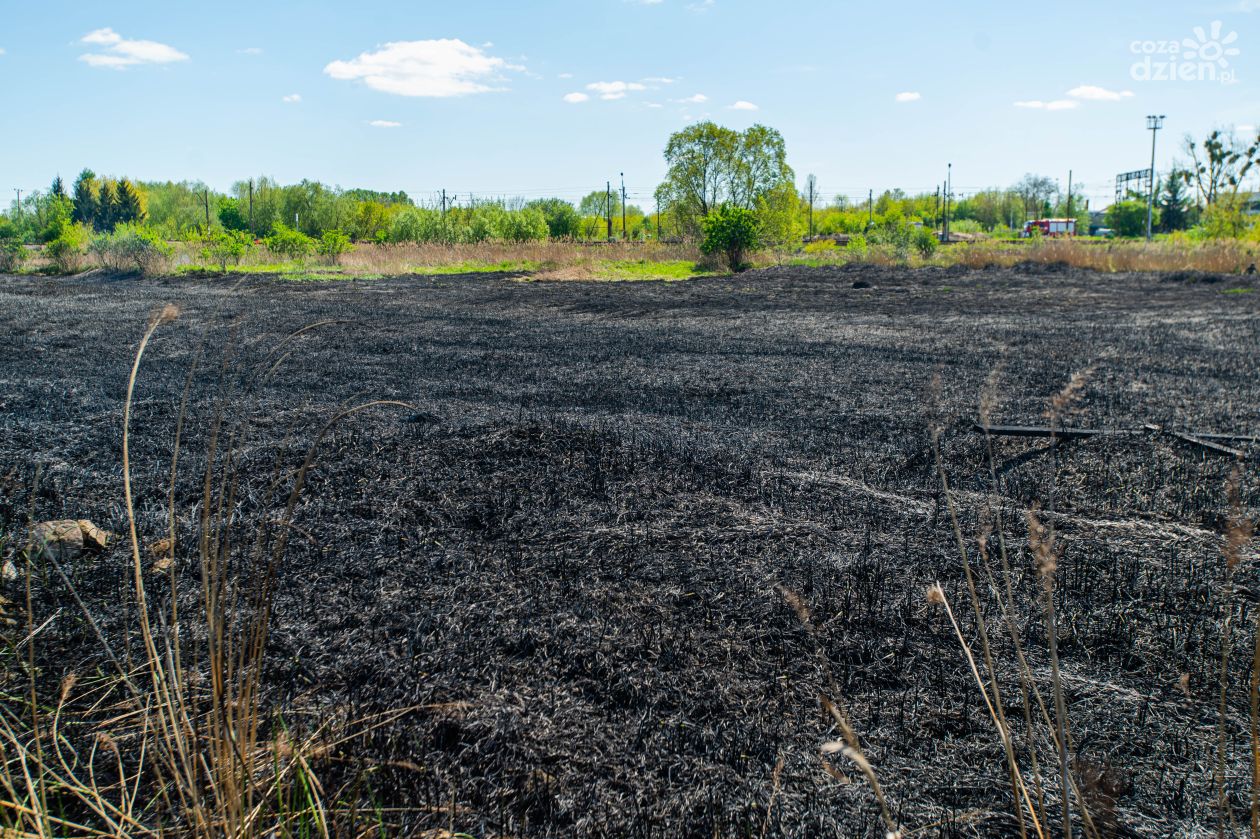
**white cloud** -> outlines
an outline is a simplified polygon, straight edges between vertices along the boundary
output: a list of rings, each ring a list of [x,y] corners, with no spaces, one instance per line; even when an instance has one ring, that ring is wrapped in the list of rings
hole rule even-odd
[[[5,50],[4,48],[0,48],[0,56],[6,55],[5,54]]]
[[[697,93],[693,95],[682,99],[674,100],[675,101],[682,104],[701,104],[708,101],[708,97],[701,93]]]
[[[263,53],[263,49],[258,47],[249,47],[236,51],[240,54],[249,55],[259,55]]]
[[[645,107],[653,109],[659,109],[663,107],[661,103],[652,102],[645,103]]]
[[[755,111],[759,110],[759,107],[753,103],[743,100],[739,100],[728,107],[732,110],[747,111]]]
[[[104,48],[102,51],[82,54],[79,59],[90,66],[117,69],[143,64],[161,64],[188,60],[188,55],[168,45],[148,40],[128,40],[110,28],[106,27],[88,33],[80,39],[82,43]]]
[[[402,124],[399,122],[387,120],[376,119],[369,122],[368,124],[373,127],[382,128],[394,128],[401,127]]]
[[[557,75],[557,78],[562,79],[569,79],[573,78],[573,73],[561,73]]]
[[[628,92],[647,90],[646,86],[640,83],[620,81],[604,82],[600,81],[586,85],[586,89],[600,94],[601,98],[607,100],[614,100],[624,98]]]
[[[1030,109],[1036,109],[1056,111],[1073,109],[1079,106],[1079,102],[1072,100],[1053,100],[1048,102],[1039,100],[1024,100],[1014,102],[1015,107]]]
[[[579,92],[573,92],[567,94],[563,97],[563,101],[571,104],[575,104],[585,102],[589,100],[589,95]]]
[[[301,95],[297,93],[282,96],[282,102],[291,104],[300,103],[302,99]]]
[[[350,61],[334,60],[323,69],[325,73],[337,80],[360,80],[371,89],[397,95],[417,97],[453,97],[501,90],[502,72],[506,70],[520,71],[524,68],[490,55],[458,39],[389,42],[376,51],[363,53]]]
[[[1247,125],[1239,125],[1236,130],[1241,133],[1246,134],[1254,133],[1257,131],[1257,127],[1254,125],[1245,124]],[[1,50],[0,54],[2,54]]]
[[[922,97],[920,93],[915,91],[907,91],[903,92],[900,92],[895,95],[895,101],[899,103],[907,103],[921,100]]]
[[[642,80],[645,84],[672,84],[676,82],[676,79],[668,77],[649,77]]]
[[[1092,85],[1081,85],[1068,91],[1067,96],[1079,99],[1099,101],[1117,101],[1135,96],[1134,92],[1130,90],[1114,91]]]

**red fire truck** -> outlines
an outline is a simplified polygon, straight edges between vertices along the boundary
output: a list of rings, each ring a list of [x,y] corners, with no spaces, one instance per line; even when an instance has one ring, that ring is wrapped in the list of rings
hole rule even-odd
[[[1076,232],[1076,220],[1069,218],[1059,218],[1055,219],[1041,219],[1031,220],[1026,222],[1020,235],[1025,239],[1036,235],[1033,230],[1040,230],[1040,235],[1048,237],[1074,236]]]

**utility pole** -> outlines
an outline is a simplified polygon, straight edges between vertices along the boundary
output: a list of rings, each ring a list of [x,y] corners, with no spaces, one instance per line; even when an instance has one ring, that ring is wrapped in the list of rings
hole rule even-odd
[[[944,200],[944,213],[943,236],[942,240],[945,244],[949,242],[950,234],[949,226],[950,220],[950,209],[952,194],[952,162],[947,165],[947,176]]]
[[[203,191],[203,199],[205,208],[206,230],[209,231],[210,227],[210,209],[208,188]]]
[[[873,189],[868,189],[868,230],[873,226]]]
[[[249,192],[249,227],[252,235],[254,231],[253,216],[253,208],[254,202],[253,200],[254,184],[252,177],[248,182]]]
[[[612,226],[611,188],[610,181],[606,181],[606,223],[607,239],[610,243],[613,239]]]
[[[941,219],[941,189],[939,185],[935,188],[935,206],[934,221],[939,223]]]
[[[16,201],[17,215],[20,217],[22,213],[21,202],[21,194],[22,190],[19,188],[15,188],[16,197]]]
[[[627,233],[626,191],[624,181],[624,172],[620,173],[621,181],[620,188],[622,212],[622,237],[624,241],[628,238]]]
[[[1154,194],[1156,181],[1155,176],[1156,143],[1157,133],[1163,126],[1165,115],[1147,115],[1147,128],[1151,131],[1152,135],[1150,179],[1149,178],[1146,238],[1148,242],[1152,240],[1152,229]]]
[[[816,177],[811,173],[807,178],[809,211],[809,237],[812,241],[814,234],[814,222],[813,215],[815,199],[816,181]]]
[[[1068,218],[1073,218],[1072,205],[1072,196],[1073,174],[1072,170],[1069,170],[1067,193],[1066,211]]]

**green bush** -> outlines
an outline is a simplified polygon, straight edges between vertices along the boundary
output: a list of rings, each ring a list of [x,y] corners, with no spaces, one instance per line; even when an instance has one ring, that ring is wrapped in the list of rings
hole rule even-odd
[[[494,238],[504,241],[516,243],[546,240],[549,234],[549,228],[546,218],[541,210],[534,208],[527,208],[522,210],[504,212],[496,221]]]
[[[703,238],[699,249],[706,254],[722,254],[731,270],[738,272],[745,268],[744,257],[747,252],[757,249],[760,244],[760,223],[757,216],[753,211],[724,204],[701,221]]]
[[[58,236],[46,245],[44,251],[48,257],[55,272],[61,274],[73,274],[82,270],[87,245],[91,235],[88,227],[81,223],[64,225]]]
[[[0,218],[0,271],[9,272],[16,270],[25,259],[27,254],[20,232],[7,218]]]
[[[1130,200],[1115,203],[1108,207],[1105,214],[1106,226],[1112,229],[1118,237],[1137,237],[1145,235],[1147,216],[1147,206],[1145,202],[1136,200]],[[1153,222],[1156,227],[1159,223],[1157,210]]]
[[[898,219],[887,224],[877,227],[871,234],[870,241],[874,244],[886,247],[891,250],[897,260],[903,263],[909,259],[913,239],[912,226],[903,223]]]
[[[264,244],[272,254],[286,259],[301,260],[310,255],[315,246],[315,241],[310,237],[278,221],[273,227],[271,235],[264,239]]]
[[[864,234],[859,233],[855,233],[850,235],[845,248],[846,256],[850,259],[856,261],[864,261],[868,255],[868,242]]]
[[[352,250],[354,246],[348,235],[339,229],[325,230],[316,245],[317,252],[331,263],[335,263],[342,255]]]
[[[228,229],[211,231],[202,238],[203,245],[200,254],[204,261],[212,265],[218,265],[221,271],[226,272],[228,264],[239,265],[243,257],[253,246],[253,237],[243,231]]]
[[[174,250],[155,230],[146,226],[128,223],[117,225],[112,232],[99,234],[92,239],[87,249],[95,256],[102,267],[117,271],[137,271],[143,274],[154,274],[164,269]]]
[[[938,244],[937,235],[932,231],[923,227],[919,227],[915,229],[913,236],[913,245],[915,249],[922,258],[927,259],[931,257],[936,251]]]
[[[408,208],[395,215],[391,223],[388,238],[390,242],[398,243],[407,242],[422,243],[439,241],[442,236],[442,220],[440,211],[422,208]]]

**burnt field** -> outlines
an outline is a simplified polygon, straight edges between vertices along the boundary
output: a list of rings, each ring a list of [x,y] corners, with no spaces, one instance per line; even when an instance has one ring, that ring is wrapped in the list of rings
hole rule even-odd
[[[297,504],[276,579],[263,682],[263,741],[291,729],[412,709],[322,750],[311,762],[330,803],[356,801],[385,832],[453,831],[478,837],[883,836],[879,805],[854,764],[819,749],[840,736],[819,695],[844,707],[900,825],[923,836],[1019,835],[1004,751],[948,614],[926,594],[939,581],[983,672],[977,629],[931,443],[934,423],[978,589],[1022,777],[1049,833],[1061,818],[1055,749],[1020,673],[1029,672],[1049,704],[1052,678],[1040,581],[1024,511],[1039,504],[1062,549],[1055,576],[1057,641],[1075,777],[1099,836],[1214,834],[1222,729],[1228,809],[1245,825],[1251,786],[1248,684],[1260,586],[1250,552],[1229,581],[1223,552],[1232,459],[1155,431],[1080,440],[994,439],[992,470],[985,438],[971,431],[987,391],[993,424],[1042,425],[1050,398],[1088,369],[1065,424],[1260,435],[1260,295],[1245,278],[1180,275],[1099,275],[1044,266],[1010,270],[774,269],[679,283],[536,283],[505,275],[290,284],[266,280],[0,279],[0,521],[12,556],[29,519],[83,518],[125,535],[121,448],[126,379],[149,313],[170,301],[182,315],[156,332],[139,373],[131,423],[131,475],[141,544],[166,536],[173,438],[188,384],[175,498],[175,573],[184,615],[197,612],[203,481],[216,417],[223,417],[234,455],[215,475],[233,474],[234,575],[265,573],[244,557],[258,523],[275,521],[312,439],[340,409],[370,400],[399,400],[345,418],[324,435]],[[107,658],[64,579],[36,566],[28,618],[22,579],[4,584],[17,641],[42,627],[29,647],[5,641],[3,700],[18,707],[32,654],[42,701],[55,706],[64,675],[77,674],[75,737],[85,743],[111,718]],[[64,569],[119,658],[141,656],[127,541]],[[1239,500],[1246,516],[1260,509],[1255,445],[1241,445]],[[149,582],[150,609],[165,610],[172,587],[160,572]],[[1230,638],[1224,729],[1219,720],[1222,638]],[[997,553],[999,534],[1009,548],[1011,613]],[[1020,637],[1030,667],[1020,670],[1008,626]],[[188,648],[202,643],[189,617]]]

